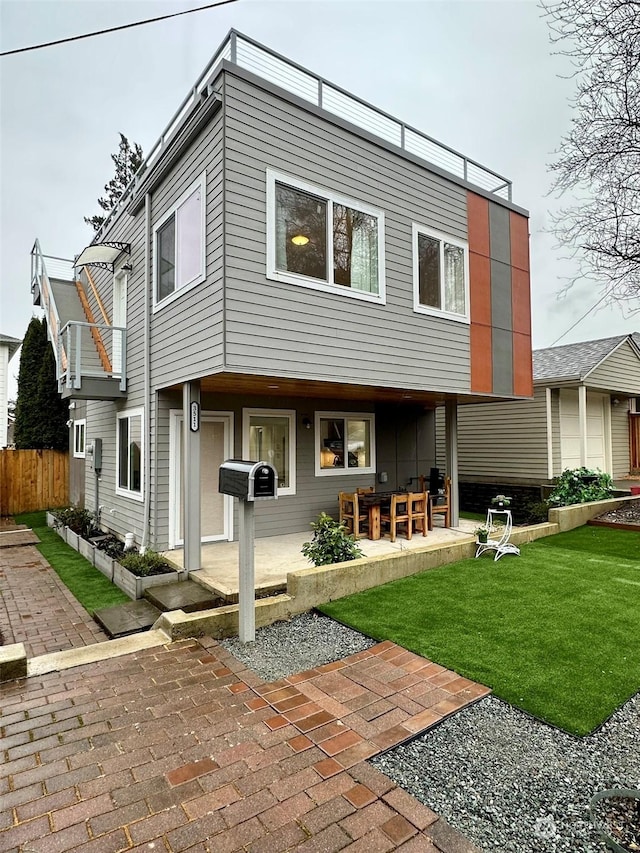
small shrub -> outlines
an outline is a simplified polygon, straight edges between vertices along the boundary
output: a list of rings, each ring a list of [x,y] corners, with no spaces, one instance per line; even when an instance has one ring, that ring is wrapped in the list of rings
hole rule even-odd
[[[606,473],[581,467],[574,469],[566,469],[554,482],[554,488],[548,499],[549,505],[553,507],[565,506],[593,501],[602,500],[610,497],[613,491],[611,477]]]
[[[68,527],[75,533],[83,538],[88,539],[96,529],[96,520],[94,514],[87,510],[72,506],[67,508],[55,510],[53,514],[56,521],[56,527]]]
[[[129,549],[119,560],[120,564],[138,577],[146,577],[152,575],[164,574],[172,570],[167,561],[159,554],[148,549],[143,555],[134,549]]]
[[[325,513],[320,513],[316,522],[311,523],[314,532],[312,541],[304,543],[302,547],[302,553],[316,566],[320,566],[349,561],[362,557],[363,553],[357,544],[353,535],[347,533],[344,524],[335,520]]]
[[[518,524],[538,524],[548,521],[549,504],[545,501],[534,501],[530,500],[525,502],[517,514]]]

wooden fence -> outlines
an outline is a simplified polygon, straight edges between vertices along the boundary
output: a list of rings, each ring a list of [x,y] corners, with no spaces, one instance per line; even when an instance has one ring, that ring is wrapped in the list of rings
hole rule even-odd
[[[9,516],[24,512],[37,511],[69,504],[69,453],[50,450],[0,450],[0,516]]]

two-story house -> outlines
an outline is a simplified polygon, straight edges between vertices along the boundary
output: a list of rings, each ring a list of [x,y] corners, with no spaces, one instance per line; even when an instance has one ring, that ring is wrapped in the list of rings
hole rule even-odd
[[[456,405],[528,397],[532,394],[528,214],[511,201],[511,182],[233,30],[185,99],[94,242],[75,259],[75,276],[52,275],[37,243],[33,255],[33,287],[36,300],[45,306],[57,353],[62,393],[75,402],[73,437],[75,469],[72,492],[100,511],[102,524],[121,535],[133,531],[137,542],[160,550],[185,544],[185,566],[197,568],[201,542],[234,538],[233,502],[218,493],[218,467],[227,458],[264,459],[278,471],[279,498],[257,507],[256,535],[263,536],[305,531],[321,510],[335,512],[338,492],[382,482],[389,488],[404,486],[435,463],[435,408],[444,405],[447,413],[447,469],[453,480],[454,524],[456,517]],[[86,453],[101,439],[100,476]]]

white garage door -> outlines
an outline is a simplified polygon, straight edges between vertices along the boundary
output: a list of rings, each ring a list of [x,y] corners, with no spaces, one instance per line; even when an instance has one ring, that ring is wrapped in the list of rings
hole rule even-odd
[[[562,469],[580,467],[580,427],[578,409],[578,390],[560,390],[560,421]],[[605,402],[607,398],[602,395],[587,393],[587,451],[586,468],[608,471],[607,458],[605,410]]]

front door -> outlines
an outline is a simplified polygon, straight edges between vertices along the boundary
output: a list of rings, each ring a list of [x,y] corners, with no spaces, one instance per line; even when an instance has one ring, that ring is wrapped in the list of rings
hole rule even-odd
[[[200,483],[201,505],[201,536],[203,542],[231,539],[232,499],[218,493],[218,475],[220,464],[231,456],[232,415],[228,413],[203,412],[201,416],[200,434],[201,448]],[[183,416],[181,410],[175,410],[171,412],[170,442],[171,446],[170,483],[170,514],[169,547],[174,548],[184,544],[183,527],[183,489],[182,462]]]

